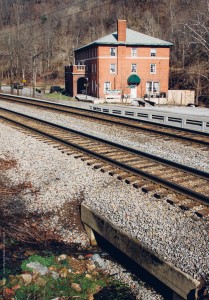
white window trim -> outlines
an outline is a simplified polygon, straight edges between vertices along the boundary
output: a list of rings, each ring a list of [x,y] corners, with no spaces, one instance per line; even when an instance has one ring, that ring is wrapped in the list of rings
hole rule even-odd
[[[115,47],[111,47],[110,50],[110,56],[112,57],[116,57],[116,48]],[[114,49],[113,52],[115,55],[112,55],[112,49]]]
[[[131,73],[132,73],[136,74],[137,72],[137,64],[131,64]],[[133,65],[135,65],[135,71],[133,71]]]
[[[104,81],[104,93],[105,95],[107,91],[110,90],[111,90],[111,82],[110,81],[106,81],[105,83]],[[109,89],[106,88],[106,83],[109,83]]]
[[[156,57],[157,52],[156,49],[155,50],[154,48],[150,50],[150,56],[152,57]],[[152,55],[153,54],[155,55]]]
[[[110,72],[112,74],[116,74],[116,64],[110,64]],[[113,66],[115,66],[115,70],[113,71],[112,72],[112,67],[111,66],[115,65]]]
[[[134,48],[135,47],[131,48],[131,57],[137,57],[137,48]],[[133,48],[135,50],[136,50],[135,55],[134,54]]]
[[[156,68],[156,64],[150,64],[150,74],[156,74]],[[152,71],[152,66],[155,66],[154,69],[154,71]]]
[[[158,81],[147,81],[146,84],[146,93],[149,94],[158,94],[160,91],[160,82]],[[158,91],[154,91],[154,86],[157,82],[158,86]],[[149,91],[149,87],[151,87],[151,91]]]

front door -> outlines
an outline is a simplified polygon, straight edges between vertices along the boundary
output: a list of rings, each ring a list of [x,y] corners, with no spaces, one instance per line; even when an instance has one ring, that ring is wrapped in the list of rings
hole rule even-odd
[[[132,85],[131,88],[131,94],[130,92],[131,96],[131,99],[136,99],[137,97],[137,86]]]

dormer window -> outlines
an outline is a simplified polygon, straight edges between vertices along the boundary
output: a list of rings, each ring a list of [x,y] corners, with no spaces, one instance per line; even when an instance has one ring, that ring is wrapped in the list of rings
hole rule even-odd
[[[110,48],[110,56],[116,56],[116,48]]]
[[[155,57],[156,55],[156,49],[151,49],[150,51],[150,55],[151,57]]]

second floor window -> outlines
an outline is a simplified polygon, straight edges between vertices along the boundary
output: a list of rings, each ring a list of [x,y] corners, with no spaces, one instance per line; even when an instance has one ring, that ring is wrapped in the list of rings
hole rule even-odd
[[[108,93],[106,92],[111,89],[111,84],[108,80],[108,82],[104,82],[104,93]]]
[[[132,48],[131,51],[131,55],[132,57],[136,57],[137,55],[137,48]]]
[[[112,56],[116,56],[116,48],[110,48],[110,55]]]
[[[110,73],[116,73],[116,64],[110,64]]]
[[[131,71],[132,73],[136,73],[137,71],[137,65],[136,64],[132,64],[131,67]]]
[[[156,49],[151,49],[150,51],[150,55],[151,57],[155,57],[156,55]]]
[[[150,64],[150,73],[155,74],[156,72],[156,64]]]

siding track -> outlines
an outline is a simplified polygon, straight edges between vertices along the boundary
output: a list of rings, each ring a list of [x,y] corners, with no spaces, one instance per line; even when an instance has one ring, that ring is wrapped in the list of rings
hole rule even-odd
[[[127,184],[131,184],[136,188],[141,188],[144,193],[152,193],[154,197],[166,199],[166,201],[172,204],[176,204],[184,210],[192,209],[199,217],[207,217],[209,213],[209,174],[205,172],[188,167],[136,150],[80,132],[51,123],[8,110],[0,108],[0,119],[15,126],[21,127],[22,130],[27,132],[30,131],[30,135],[34,135],[47,143],[51,143],[61,151],[74,155],[75,158],[79,158],[96,169],[100,169],[101,172],[107,172],[111,175],[117,176],[118,180],[124,180]]]
[[[203,147],[199,150],[209,151],[209,134],[186,129],[178,129],[175,127],[150,123],[149,122],[127,118],[119,116],[114,116],[107,114],[99,112],[91,111],[85,109],[72,107],[44,101],[40,100],[36,100],[6,95],[0,95],[0,100],[4,100],[21,104],[33,106],[44,109],[52,110],[58,113],[63,113],[72,114],[76,117],[83,118],[89,118],[98,122],[113,124],[120,126],[127,127],[133,130],[133,132],[137,132],[142,131],[147,132],[157,138],[168,140],[177,140],[184,144],[188,145],[192,145],[194,147]]]

